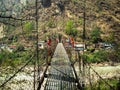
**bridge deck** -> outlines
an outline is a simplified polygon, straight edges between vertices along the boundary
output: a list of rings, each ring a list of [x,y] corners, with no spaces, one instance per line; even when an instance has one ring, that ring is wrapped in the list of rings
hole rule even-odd
[[[55,52],[51,61],[51,65],[49,69],[48,68],[47,76],[47,80],[45,86],[45,90],[77,90],[76,82],[75,77],[73,70],[71,66],[71,64],[69,60],[68,56],[62,43],[58,43],[57,47],[56,48]]]

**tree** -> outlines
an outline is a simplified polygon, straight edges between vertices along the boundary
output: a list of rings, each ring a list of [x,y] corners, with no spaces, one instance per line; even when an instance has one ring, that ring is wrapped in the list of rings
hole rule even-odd
[[[36,29],[35,28],[35,26],[33,22],[26,22],[24,25],[25,32],[27,36],[30,36],[32,34],[32,30]]]
[[[30,22],[26,22],[24,26],[25,30],[30,31],[34,29],[34,23]]]
[[[103,32],[101,32],[99,27],[95,26],[96,27],[93,27],[91,34],[90,32],[91,39],[93,43],[99,43],[97,42],[101,41],[101,33]]]
[[[73,21],[71,20],[69,20],[66,25],[65,28],[65,30],[66,34],[71,35],[74,37],[77,35],[78,31],[75,27]]]

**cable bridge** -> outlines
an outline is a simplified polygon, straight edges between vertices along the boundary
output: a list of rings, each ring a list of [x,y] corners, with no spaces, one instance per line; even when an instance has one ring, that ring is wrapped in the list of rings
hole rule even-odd
[[[94,69],[89,63],[84,63],[86,62],[82,63],[85,64],[84,67],[84,69],[82,71],[84,71],[84,73],[83,77],[82,75],[81,76],[77,75],[77,74],[74,67],[73,63],[71,63],[71,62],[64,47],[62,43],[58,43],[58,44],[52,57],[51,62],[48,63],[48,64],[50,63],[50,66],[46,65],[46,68],[44,73],[43,71],[43,75],[41,78],[40,75],[41,73],[38,72],[39,70],[40,69],[36,67],[36,64],[34,64],[33,87],[34,88],[29,88],[29,90],[85,90],[84,87],[85,87],[84,82],[85,84],[85,79],[84,77],[88,77],[91,90],[101,90],[97,88],[100,88],[101,86],[98,80],[96,86],[93,86],[94,83],[90,80],[93,79],[95,80],[95,78],[91,78],[91,72],[94,72],[97,77],[105,84],[105,88],[110,88],[109,89],[110,90],[120,90],[114,88],[120,88],[118,87],[114,87],[111,85],[99,75],[100,74],[96,71]],[[14,77],[23,70],[24,70],[27,65],[28,65],[34,60],[35,56],[34,54],[33,54],[26,63],[17,70],[13,74],[0,84],[0,90],[6,90],[5,88],[8,82],[9,84],[13,79]],[[79,70],[81,74],[83,73],[81,70]],[[8,90],[14,90],[12,89],[14,88],[10,89]],[[80,64],[79,66],[81,66]]]
[[[71,65],[71,63],[69,59],[66,51],[62,43],[58,43],[58,44],[55,51],[51,61],[51,64],[46,73],[45,77],[47,78],[46,81],[44,90],[77,90],[77,88],[76,77],[73,69]]]

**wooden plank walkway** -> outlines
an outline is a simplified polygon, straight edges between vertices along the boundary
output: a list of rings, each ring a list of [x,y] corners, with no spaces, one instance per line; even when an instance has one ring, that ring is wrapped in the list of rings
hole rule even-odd
[[[48,70],[47,75],[47,79],[44,90],[77,90],[77,88],[75,76],[73,70],[71,66],[71,64],[66,51],[62,43],[58,43],[58,44],[54,53],[53,57],[51,61],[51,65],[49,69]]]

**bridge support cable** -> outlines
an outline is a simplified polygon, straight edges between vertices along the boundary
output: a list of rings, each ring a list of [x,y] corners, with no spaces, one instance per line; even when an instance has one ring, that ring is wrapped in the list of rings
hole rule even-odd
[[[48,60],[48,56],[46,56],[46,62],[47,60],[45,69],[42,74],[42,75],[39,80],[38,83],[38,85],[37,90],[40,90],[41,88],[41,86],[43,82],[45,77],[47,76],[46,73],[49,66],[50,61],[51,63],[51,57],[49,61]]]
[[[93,90],[93,86],[91,80],[91,76],[90,67],[88,67],[88,75],[89,79],[90,89]]]
[[[79,64],[79,74],[82,72],[81,67],[81,59],[79,51],[77,51],[78,60]]]
[[[92,80],[91,75],[91,69],[99,78],[100,79],[106,84],[104,85],[107,85],[111,90],[115,90],[116,89],[112,86],[100,76],[98,72],[93,69],[90,64],[85,61],[85,60],[84,58],[81,70],[81,75],[79,76],[81,76],[80,80],[82,81],[79,82],[78,80],[79,84],[81,82],[80,87],[81,85],[81,89],[79,90],[84,90],[85,84],[86,83],[85,80],[87,74],[89,75],[87,76],[89,81],[90,87],[91,90],[95,89],[94,88],[91,81]],[[98,88],[100,88],[100,82],[98,82],[98,86],[99,84]],[[88,70],[88,71],[85,70],[89,69]],[[80,64],[81,64],[81,63],[80,62]],[[74,65],[73,64],[73,66],[74,66]],[[76,75],[77,77],[77,74]],[[78,79],[79,81],[79,78]]]
[[[80,51],[77,51],[77,57],[78,55],[77,59],[78,63],[79,67],[78,65],[79,69],[79,73],[77,75],[81,77],[80,80],[81,81],[77,81],[80,83],[82,90],[84,88],[85,84],[84,80],[85,74],[85,63],[83,58],[81,57],[80,52]],[[84,51],[81,52],[83,55],[84,53]],[[79,79],[79,78],[78,77],[78,79]]]
[[[115,90],[112,86],[101,77],[98,72],[93,69],[89,63],[87,63],[90,69],[94,71],[92,72],[96,72],[95,73],[106,85],[110,87],[111,90]]]
[[[81,79],[80,77],[80,82],[78,81],[80,83],[81,81],[80,87],[81,85],[81,90],[84,90],[85,84],[86,84],[85,79],[87,79],[88,78],[90,86],[90,89],[93,90],[94,88],[91,81],[92,80],[91,77],[91,69],[99,78],[100,79],[106,84],[104,85],[110,86],[108,87],[112,90],[114,90],[116,89],[112,86],[99,75],[99,73],[94,70],[89,63],[86,62],[85,58],[80,57],[80,53],[78,51],[78,58],[77,58],[79,62],[79,69],[81,70],[78,70],[82,72],[78,72],[82,75],[80,75]],[[98,88],[100,88],[100,82],[98,82],[98,86],[99,84]],[[83,62],[80,62],[80,60],[81,58],[82,60],[81,61]],[[84,50],[82,54],[84,55]],[[86,78],[87,73],[88,75]],[[71,65],[74,66],[74,64]],[[88,68],[88,72],[87,70]],[[77,79],[79,80],[79,78]],[[82,65],[81,66],[81,64],[82,64]],[[77,77],[77,74],[76,75]]]
[[[78,89],[82,90],[82,85],[80,84],[78,76],[74,66],[73,64],[72,67],[73,68],[76,79],[78,86],[77,84]]]
[[[77,51],[76,57],[76,61],[74,61],[71,65],[73,69],[73,71],[75,75],[76,80],[78,89],[81,90],[83,89],[82,85],[83,86],[80,82],[81,81],[78,76],[80,75],[81,72],[82,74],[82,66],[81,62],[82,64],[81,57],[79,51]],[[75,69],[74,65],[78,60],[79,64],[79,73],[78,75]],[[72,60],[71,56],[72,58],[72,53],[70,51],[70,57],[68,58],[70,58],[70,62],[73,62],[71,60]]]
[[[22,70],[33,60],[34,56],[34,54],[26,63],[25,65],[24,65],[19,69],[9,78],[0,85],[0,88],[3,87],[13,78]]]

